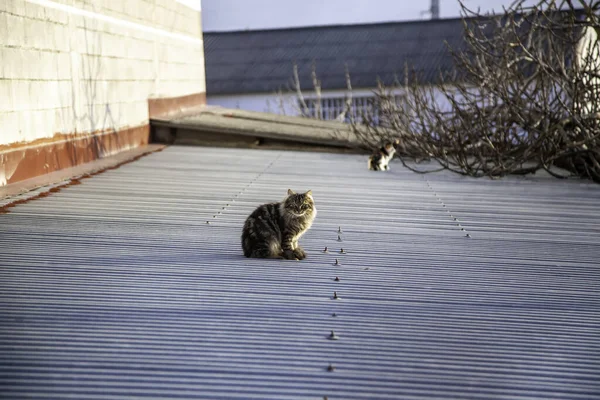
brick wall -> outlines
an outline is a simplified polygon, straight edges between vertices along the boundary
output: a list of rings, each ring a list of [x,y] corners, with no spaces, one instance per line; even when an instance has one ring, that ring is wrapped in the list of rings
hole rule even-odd
[[[86,134],[120,130],[148,124],[148,99],[156,97],[176,97],[205,92],[203,46],[199,12],[174,0],[0,0],[0,146],[37,141],[51,140],[58,134]]]

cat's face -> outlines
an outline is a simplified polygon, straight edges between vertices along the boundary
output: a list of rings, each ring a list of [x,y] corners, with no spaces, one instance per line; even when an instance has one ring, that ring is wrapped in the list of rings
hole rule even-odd
[[[385,146],[386,151],[391,154],[393,154],[396,150],[396,146],[399,145],[399,141],[397,138],[396,140],[390,143],[387,143]]]
[[[315,207],[314,202],[312,195],[312,191],[310,190],[304,193],[296,193],[289,189],[288,190],[288,195],[284,201],[284,206],[286,210],[298,216],[312,213]]]

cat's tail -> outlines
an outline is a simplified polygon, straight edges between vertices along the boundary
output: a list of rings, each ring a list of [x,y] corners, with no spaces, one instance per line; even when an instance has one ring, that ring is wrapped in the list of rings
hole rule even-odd
[[[279,243],[273,240],[267,244],[261,245],[256,245],[252,246],[250,242],[244,242],[243,250],[245,257],[252,258],[266,258],[283,259],[283,251]]]
[[[281,254],[273,253],[268,250],[264,249],[255,249],[247,257],[251,258],[255,258],[276,259],[284,259],[283,255]]]
[[[374,162],[374,157],[372,156],[371,155],[368,159],[368,169],[371,170],[376,170],[376,168]]]

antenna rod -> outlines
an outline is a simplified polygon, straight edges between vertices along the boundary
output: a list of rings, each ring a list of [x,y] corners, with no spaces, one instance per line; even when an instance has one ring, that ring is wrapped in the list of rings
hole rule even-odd
[[[431,6],[430,10],[431,14],[431,19],[439,19],[440,17],[440,7],[439,0],[431,0]]]

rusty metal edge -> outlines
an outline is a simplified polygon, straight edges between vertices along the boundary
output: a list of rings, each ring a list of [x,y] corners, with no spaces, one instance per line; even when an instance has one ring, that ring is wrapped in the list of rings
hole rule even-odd
[[[0,187],[0,200],[5,200],[12,197],[25,194],[36,189],[61,183],[68,184],[73,180],[83,176],[92,175],[105,171],[136,160],[141,157],[151,153],[163,150],[167,146],[162,144],[149,144],[118,153],[114,155],[93,161],[73,167],[67,168],[43,175],[10,184]],[[12,205],[10,201],[2,205],[3,208]],[[35,197],[38,193],[32,193],[31,197]],[[21,195],[19,200],[24,200]]]

